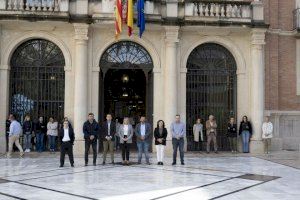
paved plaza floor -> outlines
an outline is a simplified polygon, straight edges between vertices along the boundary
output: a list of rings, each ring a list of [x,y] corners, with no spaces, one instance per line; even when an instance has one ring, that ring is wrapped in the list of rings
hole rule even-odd
[[[271,200],[300,200],[300,179],[299,152],[281,152],[274,152],[270,155],[252,155],[224,153],[214,154],[187,153],[184,166],[178,165],[172,166],[170,157],[166,158],[164,167],[156,165],[155,154],[152,154],[152,165],[138,165],[134,163],[129,166],[123,166],[117,163],[115,165],[108,164],[104,166],[100,164],[102,160],[100,153],[97,166],[84,166],[83,157],[75,157],[75,168],[71,168],[67,161],[64,168],[59,168],[59,152],[52,156],[47,153],[40,154],[32,153],[21,159],[16,157],[9,159],[2,157],[0,161],[0,200],[17,199],[32,199],[41,200],[45,199],[62,200],[96,199],[111,200],[152,200],[156,199],[167,200],[194,200],[211,199],[234,200],[254,199]],[[118,163],[121,159],[118,152],[115,159]],[[136,161],[136,154],[132,154],[132,162]]]

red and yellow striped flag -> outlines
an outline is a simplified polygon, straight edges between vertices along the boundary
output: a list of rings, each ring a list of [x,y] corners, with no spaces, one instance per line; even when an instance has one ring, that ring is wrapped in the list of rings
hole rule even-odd
[[[127,21],[128,31],[128,35],[130,36],[132,35],[133,27],[133,14],[134,16],[133,11],[133,0],[128,0],[127,3]]]
[[[116,0],[115,15],[115,30],[116,32],[115,33],[117,39],[118,37],[122,31],[122,0]]]

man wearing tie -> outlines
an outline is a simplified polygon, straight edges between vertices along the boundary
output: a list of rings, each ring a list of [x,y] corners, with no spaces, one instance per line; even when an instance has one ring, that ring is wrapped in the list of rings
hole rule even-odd
[[[114,164],[114,143],[116,131],[116,126],[115,122],[112,121],[112,116],[111,114],[107,114],[106,116],[106,120],[102,125],[102,129],[103,147],[103,165],[105,165],[106,161],[106,157],[108,152],[108,150],[111,156],[111,163]]]
[[[136,127],[136,132],[138,151],[138,163],[141,164],[142,155],[144,152],[146,159],[146,163],[149,164],[150,164],[149,157],[149,149],[150,141],[151,129],[150,124],[146,122],[146,120],[145,116],[141,116],[139,125],[138,123]]]
[[[68,154],[71,167],[74,167],[73,147],[73,146],[75,138],[73,129],[70,126],[69,128],[69,123],[66,119],[63,123],[63,127],[60,131],[59,137],[61,144],[61,148],[60,163],[60,167],[62,167],[64,166],[65,156],[66,152]]]

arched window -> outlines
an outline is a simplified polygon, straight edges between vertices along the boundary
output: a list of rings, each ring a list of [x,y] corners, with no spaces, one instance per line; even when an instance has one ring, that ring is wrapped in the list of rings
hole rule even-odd
[[[64,70],[65,62],[63,54],[57,45],[49,41],[41,39],[35,39],[24,42],[14,52],[11,58],[10,65],[11,65],[10,78],[10,112],[15,114],[23,121],[24,115],[29,114],[31,118],[36,119],[40,116],[48,117],[52,116],[59,120],[63,118],[64,112],[64,99],[65,77]]]
[[[237,89],[236,82],[236,73],[237,67],[236,62],[232,54],[224,47],[218,44],[212,43],[205,43],[195,48],[188,57],[187,66],[187,91],[186,106],[188,130],[189,136],[188,135],[189,143],[188,149],[192,150],[196,148],[192,144],[193,138],[192,131],[192,127],[198,117],[202,118],[203,124],[210,114],[215,115],[218,125],[218,143],[219,149],[228,150],[227,140],[224,136],[226,131],[228,119],[231,116],[236,117],[236,93]]]

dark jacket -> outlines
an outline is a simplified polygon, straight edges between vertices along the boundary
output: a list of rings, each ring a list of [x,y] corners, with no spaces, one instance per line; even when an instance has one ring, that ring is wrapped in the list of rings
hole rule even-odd
[[[102,123],[101,130],[101,136],[104,141],[106,141],[105,137],[108,136],[110,136],[112,141],[116,140],[115,139],[115,137],[114,137],[116,133],[116,126],[115,122],[111,121],[110,126],[110,135],[108,135],[108,122],[106,121]]]
[[[6,122],[6,134],[8,137],[10,130],[10,124],[11,124],[10,120],[7,119]]]
[[[42,122],[42,124],[39,120],[35,125],[35,130],[34,128],[36,134],[37,133],[42,133],[46,134],[47,130],[47,127],[45,122]]]
[[[167,135],[168,133],[166,128],[163,128],[162,134],[160,134],[159,129],[160,128],[155,128],[154,133],[155,141],[155,145],[160,145],[158,144],[166,145],[166,141]],[[162,143],[160,143],[156,140],[159,139],[160,139],[161,138],[163,139]]]
[[[84,123],[83,127],[84,139],[89,139],[91,135],[95,136],[95,139],[97,139],[99,134],[100,128],[98,124],[95,119],[91,124],[88,120]]]
[[[72,145],[74,144],[75,136],[73,128],[69,127],[69,133],[70,141]],[[64,136],[64,128],[62,128],[61,130],[60,128],[59,136],[59,140],[62,144],[62,140]]]
[[[242,132],[245,131],[249,131],[249,132],[252,136],[252,126],[250,122],[249,121],[245,122],[243,120],[240,124],[239,133],[240,136]]]
[[[135,134],[137,138],[137,142],[146,141],[148,141],[150,139],[151,133],[151,127],[149,123],[145,123],[145,133],[144,140],[140,139],[142,138],[141,131],[141,123],[140,123],[136,125]]]
[[[24,121],[23,125],[22,129],[23,127],[23,133],[26,134],[32,134],[32,133],[34,129],[32,121]]]
[[[233,123],[235,124],[228,123],[227,134],[228,137],[237,137],[237,124]]]

